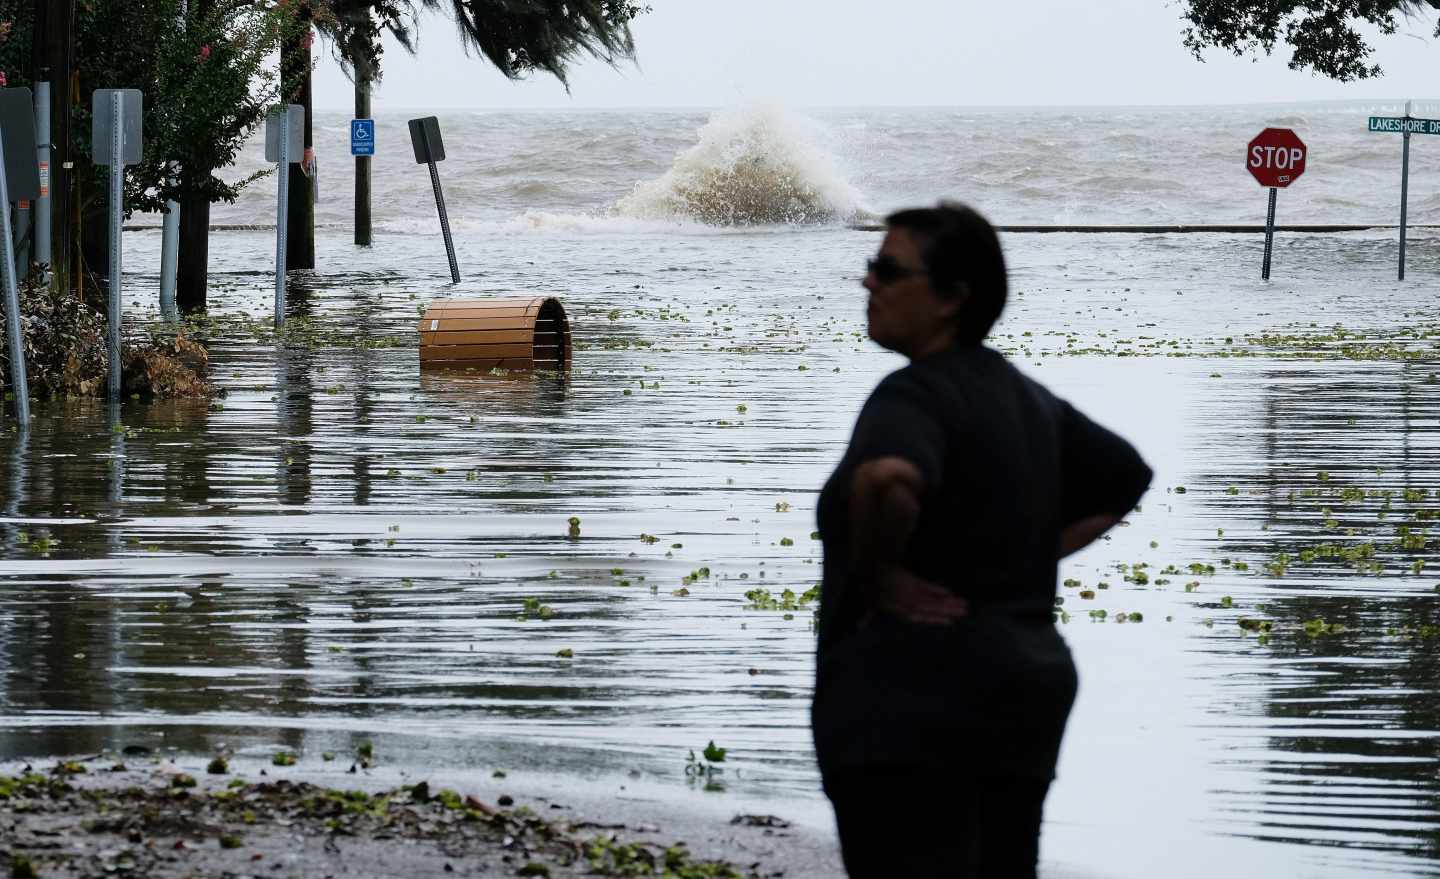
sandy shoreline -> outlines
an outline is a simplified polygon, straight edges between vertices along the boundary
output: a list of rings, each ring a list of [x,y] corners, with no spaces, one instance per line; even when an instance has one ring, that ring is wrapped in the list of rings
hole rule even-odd
[[[147,756],[102,754],[59,760],[0,763],[0,871],[11,876],[143,875],[148,876],[537,876],[628,875],[640,864],[681,877],[843,877],[833,835],[775,815],[735,814],[726,820],[707,810],[641,797],[556,796],[553,791],[523,790],[503,777],[450,789],[429,778],[396,785],[393,773],[354,772],[339,784],[333,771],[320,776],[299,766],[266,766],[258,761],[232,761],[224,773],[211,773],[201,758],[159,759]]]

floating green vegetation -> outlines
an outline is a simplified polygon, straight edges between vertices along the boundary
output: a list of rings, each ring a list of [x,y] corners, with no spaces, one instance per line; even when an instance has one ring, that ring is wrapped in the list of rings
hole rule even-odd
[[[724,771],[718,764],[725,762],[727,749],[718,747],[712,739],[697,757],[692,749],[688,754],[685,767],[685,774],[688,779],[705,781],[705,790],[718,790],[722,788],[714,781]]]
[[[726,863],[693,860],[684,844],[678,844],[657,852],[656,848],[642,843],[622,843],[612,836],[594,838],[585,848],[584,853],[592,873],[608,876],[660,876],[678,879],[742,879],[742,874]]]
[[[296,765],[298,757],[295,753],[284,751],[273,754],[271,761],[273,765],[283,767]]]
[[[518,617],[519,621],[534,618],[542,620],[550,620],[555,614],[554,609],[542,603],[540,599],[535,597],[528,597],[522,600],[522,610]]]
[[[39,874],[28,856],[20,853],[16,853],[11,856],[11,879],[38,879]]]
[[[793,590],[786,588],[777,598],[769,590],[757,588],[747,591],[744,596],[749,602],[745,609],[768,611],[794,611],[802,609],[820,596],[820,588],[818,584],[797,595]]]
[[[1303,630],[1306,635],[1313,638],[1322,636],[1338,634],[1345,631],[1345,627],[1337,623],[1328,623],[1322,618],[1317,617],[1303,622]]]
[[[1386,630],[1387,636],[1420,639],[1429,639],[1440,638],[1440,625],[1422,624],[1417,626],[1409,626],[1391,627]]]
[[[226,774],[228,771],[228,760],[222,756],[217,756],[208,763],[205,771],[210,774]]]

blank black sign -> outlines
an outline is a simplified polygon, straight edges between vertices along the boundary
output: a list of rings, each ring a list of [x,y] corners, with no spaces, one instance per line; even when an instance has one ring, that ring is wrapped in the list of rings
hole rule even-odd
[[[9,201],[34,200],[39,197],[40,189],[37,148],[35,130],[33,93],[29,87],[0,89],[0,134],[3,138],[5,171]]]
[[[423,164],[445,160],[445,153],[437,117],[432,116],[412,120],[408,122],[416,163]]]

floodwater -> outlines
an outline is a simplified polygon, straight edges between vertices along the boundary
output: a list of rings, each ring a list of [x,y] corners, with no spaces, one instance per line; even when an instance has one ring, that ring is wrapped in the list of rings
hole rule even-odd
[[[746,801],[818,826],[828,820],[808,740],[814,609],[756,610],[746,592],[805,593],[819,578],[813,504],[867,391],[900,361],[864,341],[859,270],[878,238],[835,225],[738,229],[632,224],[459,224],[463,284],[452,289],[439,244],[417,220],[412,233],[387,232],[370,251],[352,247],[346,229],[321,228],[319,270],[291,275],[290,337],[279,344],[253,330],[270,308],[266,232],[223,233],[212,246],[211,373],[227,396],[210,403],[39,404],[29,433],[0,431],[0,758],[88,753],[134,745],[195,755],[224,748],[259,759],[288,748],[312,769],[367,740],[385,766],[508,771],[510,777],[642,785],[682,802]],[[1083,683],[1047,811],[1043,861],[1056,876],[1440,874],[1440,570],[1433,514],[1440,511],[1439,237],[1412,239],[1408,282],[1394,281],[1394,233],[1281,236],[1271,283],[1259,281],[1260,240],[1222,235],[1008,235],[1014,297],[994,340],[1030,373],[1134,441],[1156,468],[1155,484],[1127,525],[1065,564],[1061,629],[1077,654]],[[560,296],[573,319],[577,349],[569,375],[419,373],[414,328],[418,307],[436,296],[522,293]],[[158,234],[126,235],[136,329],[152,319]],[[686,780],[686,758],[712,741],[730,751],[719,791]]]

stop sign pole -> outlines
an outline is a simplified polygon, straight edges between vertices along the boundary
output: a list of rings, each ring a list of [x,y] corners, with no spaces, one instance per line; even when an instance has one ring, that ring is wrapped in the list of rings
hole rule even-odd
[[[1262,279],[1268,280],[1270,276],[1278,188],[1287,187],[1304,172],[1308,151],[1305,145],[1291,129],[1266,128],[1247,144],[1246,167],[1259,184],[1269,189],[1265,244],[1262,268]]]

